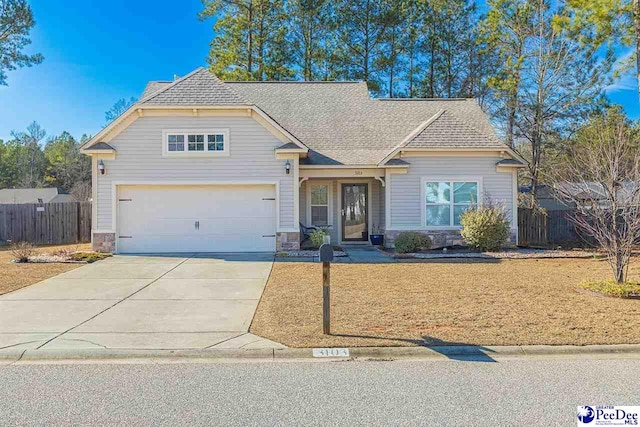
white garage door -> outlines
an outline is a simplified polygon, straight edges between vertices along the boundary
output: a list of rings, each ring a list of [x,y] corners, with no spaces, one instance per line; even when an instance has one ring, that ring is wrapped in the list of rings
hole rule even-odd
[[[276,191],[274,185],[221,185],[217,186],[118,186],[118,253],[201,252],[250,252],[275,251],[276,217]]]

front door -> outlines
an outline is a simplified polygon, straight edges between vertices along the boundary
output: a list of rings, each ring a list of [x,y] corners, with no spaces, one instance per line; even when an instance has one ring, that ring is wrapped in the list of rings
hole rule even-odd
[[[342,194],[341,208],[342,222],[342,241],[368,241],[368,184],[364,183],[358,183],[356,184],[342,184],[341,192]]]

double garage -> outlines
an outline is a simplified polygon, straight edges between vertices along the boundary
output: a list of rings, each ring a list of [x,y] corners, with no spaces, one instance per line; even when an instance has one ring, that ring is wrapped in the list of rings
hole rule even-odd
[[[274,184],[246,185],[223,184],[215,185],[116,185],[116,248],[118,253],[227,252],[274,252],[276,247],[277,209],[277,190]]]

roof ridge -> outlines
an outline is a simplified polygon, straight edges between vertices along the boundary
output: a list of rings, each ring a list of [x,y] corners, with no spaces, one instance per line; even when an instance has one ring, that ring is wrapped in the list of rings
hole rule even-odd
[[[379,101],[477,101],[477,98],[374,98],[374,100]]]
[[[191,77],[204,68],[205,67],[199,67],[194,70],[181,78],[175,80],[166,86],[150,94],[146,97],[138,101],[138,103],[142,103],[147,101],[153,98],[171,88],[175,86],[179,83]]]
[[[223,83],[228,84],[233,84],[237,83],[244,84],[360,84],[366,82],[360,81],[297,81],[293,80],[279,81],[269,80],[271,81],[230,81],[224,80]]]

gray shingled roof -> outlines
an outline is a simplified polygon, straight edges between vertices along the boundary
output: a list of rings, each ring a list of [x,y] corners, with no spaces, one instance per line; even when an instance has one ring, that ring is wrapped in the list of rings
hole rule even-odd
[[[454,115],[451,109],[443,109],[442,113],[404,146],[411,148],[455,147],[488,147],[501,146],[502,142],[493,133],[480,131],[470,124]]]
[[[180,79],[141,99],[140,104],[145,105],[247,105],[249,103],[228,86],[204,68],[200,68]]]
[[[301,149],[300,148],[297,144],[293,143],[290,142],[282,145],[276,148],[276,150],[297,149]]]
[[[515,159],[504,159],[497,162],[498,167],[499,166],[525,166],[525,163]]]
[[[411,164],[410,163],[403,159],[398,158],[394,158],[385,163],[387,164],[385,165],[392,166],[408,166]]]
[[[166,87],[172,83],[173,82],[167,81],[150,81],[147,85],[141,96],[141,100],[156,92]]]
[[[309,157],[300,162],[304,164],[330,165],[335,164],[377,164],[423,123],[440,111],[445,110],[441,116],[409,142],[409,147],[501,147],[506,147],[497,137],[487,117],[474,99],[406,99],[376,100],[370,98],[365,82],[223,82],[202,68],[169,85],[154,81],[147,86],[147,90],[160,87],[158,91],[140,101],[141,105],[223,105],[254,104],[304,144],[310,148]]]
[[[488,119],[474,99],[448,100],[371,100],[365,83],[285,82],[278,83],[236,82],[225,82],[237,92],[254,103],[310,148],[309,157],[300,163],[307,164],[377,164],[415,129],[441,110],[446,110],[448,119],[445,124],[451,124],[454,119],[465,126],[465,132],[475,129],[474,138],[468,140],[468,144],[464,145],[464,139],[452,138],[440,132],[441,127],[436,127],[439,146],[450,147],[505,147],[496,136]],[[424,138],[428,133],[422,132]]]
[[[108,151],[109,150],[114,150],[115,152],[115,148],[112,146],[104,142],[98,142],[90,147],[91,150],[104,150]]]

